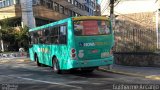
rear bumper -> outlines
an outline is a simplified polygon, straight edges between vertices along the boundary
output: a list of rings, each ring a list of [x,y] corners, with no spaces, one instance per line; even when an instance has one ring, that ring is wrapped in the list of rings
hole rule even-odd
[[[113,62],[114,57],[112,56],[102,59],[90,60],[79,60],[81,61],[75,60],[70,60],[70,64],[71,63],[69,67],[68,68],[68,69],[77,68],[90,67],[104,66],[110,65],[113,64],[114,60]]]

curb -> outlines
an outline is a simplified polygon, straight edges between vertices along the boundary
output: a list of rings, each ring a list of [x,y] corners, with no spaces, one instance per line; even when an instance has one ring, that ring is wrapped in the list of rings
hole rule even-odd
[[[96,70],[100,71],[107,72],[111,73],[124,75],[131,76],[140,77],[150,79],[156,80],[160,80],[160,74],[159,76],[157,75],[152,75],[148,76],[141,74],[136,74],[132,73],[124,72],[113,70],[108,70],[103,68],[99,68]]]
[[[14,62],[28,62],[32,61],[28,58],[14,58],[17,60],[10,59],[6,59],[0,60],[0,64],[1,63]]]
[[[17,59],[18,62],[30,62],[31,60],[27,58],[23,59]]]

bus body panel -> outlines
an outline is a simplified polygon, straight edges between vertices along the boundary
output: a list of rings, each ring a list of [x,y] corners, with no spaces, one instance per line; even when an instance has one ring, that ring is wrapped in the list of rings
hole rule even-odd
[[[109,65],[113,64],[113,55],[110,54],[111,48],[113,47],[114,41],[114,36],[112,33],[108,35],[89,36],[76,36],[74,35],[73,22],[73,18],[69,18],[64,20],[63,20],[42,26],[32,29],[29,31],[32,32],[37,31],[42,29],[52,27],[56,25],[60,25],[66,23],[67,23],[67,44],[33,44],[31,48],[29,49],[30,57],[31,60],[34,61],[35,54],[37,54],[38,58],[40,63],[50,66],[52,66],[52,60],[55,55],[59,61],[59,65],[61,70],[66,70],[74,68],[93,67],[100,66]],[[76,50],[76,58],[71,58],[71,50],[74,49]],[[101,18],[102,20],[105,18]],[[98,16],[96,19],[99,18]],[[80,18],[77,19],[80,20]]]
[[[71,61],[67,64],[69,64],[68,68],[65,69],[79,68],[95,67],[102,66],[112,65],[113,63],[114,56],[113,58],[113,56],[109,56],[109,57],[101,59],[85,60],[80,60],[82,61],[74,60],[69,60]]]
[[[62,22],[59,21],[59,22],[52,23],[46,26],[41,26],[41,28],[38,28],[37,30],[37,28],[33,30],[29,30],[31,31],[29,32],[34,31],[44,28],[49,27],[51,27],[55,25],[67,23],[67,29],[68,27],[67,34],[68,32],[67,38],[68,39],[67,42],[66,46],[65,44],[52,44],[54,45],[47,44],[49,45],[41,44],[36,44],[31,46],[33,47],[29,49],[30,57],[30,58],[33,62],[35,59],[34,60],[35,56],[33,55],[37,54],[38,58],[40,63],[50,66],[52,66],[52,59],[55,55],[56,57],[59,61],[59,63],[60,69],[64,69],[68,67],[67,66],[66,64],[68,63],[66,63],[69,57],[70,57],[68,51],[69,53],[69,47],[73,47],[70,45],[73,44],[73,39],[72,41],[73,37],[72,32],[71,30],[73,26],[72,27],[72,22],[70,18],[69,18],[65,20],[62,20]]]
[[[76,49],[76,59],[69,58],[71,59],[69,60],[68,61],[67,68],[62,68],[65,69],[79,68],[88,67],[94,67],[99,66],[112,65],[114,59],[112,54],[110,54],[111,48],[112,48],[114,44],[114,39],[112,38],[114,38],[113,34],[109,34],[111,35],[98,36],[99,37],[101,38],[97,38],[97,36],[90,36],[90,37],[81,36],[75,37],[75,44],[74,48]],[[95,43],[97,45],[93,46],[90,44],[92,46],[87,45],[89,46],[85,46],[84,47],[84,43],[91,43]],[[104,53],[108,55],[106,56],[102,56]],[[91,52],[95,50],[97,50],[97,52],[93,52],[93,53]],[[83,54],[83,58],[82,55],[79,54]],[[83,46],[82,44],[83,42]]]
[[[114,38],[112,34],[108,35],[94,36],[81,36],[75,37],[76,47],[77,54],[77,58],[80,60],[85,60],[83,59],[87,60],[98,59],[104,58],[100,56],[102,55],[101,54],[104,52],[108,53],[109,54],[111,49],[113,46],[114,42],[113,38]],[[83,57],[79,54],[84,53],[84,56]]]
[[[31,61],[32,61],[36,60],[34,58],[34,50],[32,46],[30,49],[29,47],[29,56]]]

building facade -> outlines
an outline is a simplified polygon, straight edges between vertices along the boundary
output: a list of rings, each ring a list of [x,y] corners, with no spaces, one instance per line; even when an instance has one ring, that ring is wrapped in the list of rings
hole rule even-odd
[[[62,19],[69,17],[87,15],[95,15],[96,1],[97,0],[0,0],[0,20],[7,18],[11,19],[13,22],[12,26],[17,26],[26,25],[31,28],[35,27],[36,26],[44,25],[44,24]]]
[[[0,0],[0,22],[5,19],[9,19],[10,23],[9,26],[14,27],[23,26],[21,27],[26,26],[30,28],[35,28],[33,27],[39,26],[52,22],[66,18],[70,17],[91,15],[95,15],[98,13],[94,12],[99,10],[95,10],[97,5],[97,4],[96,0]],[[2,42],[0,42],[1,47],[0,48],[3,52],[2,48],[4,47],[4,50],[7,50],[8,44],[8,43],[4,41],[4,43]]]
[[[117,52],[144,52],[153,51],[158,48],[160,48],[160,10],[160,3],[159,5],[160,0],[115,0],[114,8],[115,20],[115,28],[116,44],[117,42],[116,48],[115,48]],[[101,0],[101,14],[109,16],[110,12],[110,8],[109,1],[111,0]]]

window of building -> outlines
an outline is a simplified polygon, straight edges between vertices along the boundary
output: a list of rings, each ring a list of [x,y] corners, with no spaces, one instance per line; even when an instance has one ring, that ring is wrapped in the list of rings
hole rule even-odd
[[[93,8],[97,7],[96,6],[94,2],[93,4]]]
[[[87,1],[89,4],[90,5],[91,4],[91,0],[87,0]]]
[[[91,5],[94,9],[95,6],[93,2],[91,2]]]
[[[4,7],[4,3],[2,2],[1,1],[2,7],[3,8]]]
[[[40,0],[40,5],[45,5],[45,1],[44,0]]]
[[[9,0],[6,0],[5,5],[5,6],[9,6]]]
[[[82,9],[82,6],[79,2],[78,4],[78,8]]]
[[[46,2],[46,4],[47,8],[52,9],[53,9],[53,4],[52,3],[54,2],[50,1],[52,2]]]
[[[20,4],[20,0],[16,0],[16,4]],[[14,1],[12,0],[11,0],[12,2]]]
[[[86,11],[89,12],[89,8],[85,5],[84,6]]]
[[[9,6],[12,5],[11,2],[11,0],[9,0]]]
[[[13,5],[13,0],[7,0],[3,1],[0,1],[0,8],[1,8]]]
[[[2,8],[2,2],[0,2],[0,8]]]
[[[76,14],[73,10],[72,12],[72,16],[75,16]]]
[[[72,11],[70,9],[69,11],[69,15],[71,18],[72,14]]]
[[[70,4],[72,0],[68,0],[68,1]]]
[[[59,6],[59,12],[63,14],[64,14],[64,7],[60,5]]]
[[[3,1],[3,7],[7,6],[6,5],[5,6],[6,2],[7,1]]]
[[[67,8],[64,8],[64,13],[65,15],[69,15],[69,12]]]
[[[55,11],[59,12],[59,4],[55,3],[54,2],[54,7]]]
[[[74,4],[77,8],[78,7],[78,3],[79,2],[75,1]]]
[[[75,5],[74,4],[75,0],[71,0],[71,4]]]

